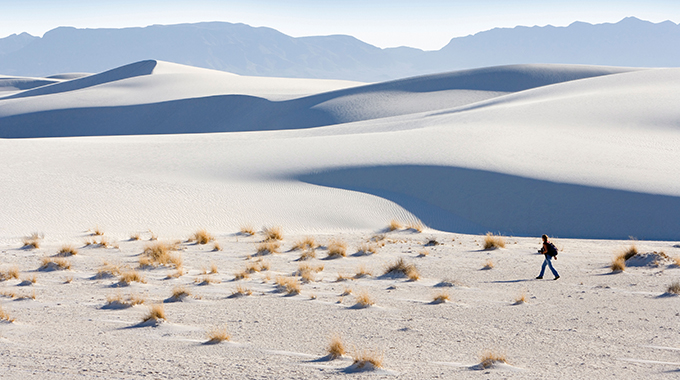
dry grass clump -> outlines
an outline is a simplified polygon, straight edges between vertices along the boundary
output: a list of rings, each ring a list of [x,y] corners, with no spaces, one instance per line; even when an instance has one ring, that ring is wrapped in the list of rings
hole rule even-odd
[[[425,257],[429,255],[430,254],[429,250],[425,249],[421,251],[420,251],[418,255],[418,257]]]
[[[310,259],[316,258],[316,254],[315,250],[311,249],[313,250],[303,250],[303,251],[298,259],[299,261],[312,260]]]
[[[34,273],[34,275],[24,277],[24,278],[20,284],[20,285],[24,285],[35,284],[37,281],[37,277]]]
[[[371,370],[383,367],[384,354],[382,352],[367,350],[355,350],[352,354],[353,362],[352,366],[358,370]]]
[[[202,229],[197,231],[192,235],[190,236],[189,241],[192,242],[196,242],[196,244],[204,245],[210,242],[215,240],[214,236],[209,233],[206,230]]]
[[[147,315],[142,319],[142,322],[153,322],[157,323],[163,320],[167,320],[166,317],[164,307],[162,304],[152,304],[149,308]]]
[[[346,257],[347,244],[343,241],[339,240],[333,240],[329,243],[328,248],[328,257],[331,258],[342,257]]]
[[[495,235],[490,232],[488,232],[485,237],[484,240],[484,250],[491,250],[499,248],[505,248],[505,242],[502,236],[498,235]]]
[[[99,268],[95,277],[99,279],[105,278],[112,277],[122,274],[121,268],[119,264],[112,264],[106,261],[103,261],[102,266]]]
[[[625,260],[624,258],[619,256],[614,259],[610,265],[610,268],[612,272],[621,272],[625,270]]]
[[[428,241],[423,245],[426,246],[436,246],[442,244],[435,239],[437,238],[432,237],[428,239]]]
[[[491,259],[487,259],[484,264],[482,268],[482,270],[488,270],[493,269],[495,265],[493,261]]]
[[[13,266],[8,269],[4,271],[0,271],[0,281],[3,281],[13,279],[19,279],[19,276],[20,272],[18,267],[17,266]]]
[[[140,240],[140,235],[139,233],[135,233],[131,235],[130,236],[129,240],[132,241],[136,241]]]
[[[306,263],[298,265],[298,270],[292,274],[295,276],[299,276],[303,282],[307,283],[315,281],[314,274],[322,271],[324,267],[320,266],[314,267]]]
[[[100,236],[104,235],[104,231],[98,226],[92,230],[92,235],[96,236]]]
[[[369,277],[373,275],[372,271],[371,271],[364,265],[360,265],[357,269],[354,278],[359,279],[357,278]]]
[[[87,247],[91,246],[99,248],[109,248],[112,244],[106,238],[102,236],[98,242],[96,239],[89,240],[85,240],[84,245]],[[117,248],[117,246],[114,247]]]
[[[480,356],[480,362],[479,366],[483,368],[488,368],[492,367],[495,363],[507,363],[507,359],[505,354],[504,354],[489,350],[485,350]]]
[[[413,281],[420,279],[420,275],[415,264],[407,263],[403,258],[399,258],[397,261],[392,264],[387,266],[385,269],[384,275],[402,275],[407,277]]]
[[[250,236],[255,235],[256,232],[254,228],[250,225],[244,225],[240,227],[240,233],[244,235],[248,235]]]
[[[40,248],[40,242],[43,237],[42,235],[37,233],[33,233],[33,234],[23,239],[23,247],[27,249],[35,249]]]
[[[283,240],[283,236],[282,229],[280,226],[273,226],[269,227],[263,227],[263,233],[265,236],[265,241],[276,241]]]
[[[63,245],[60,249],[57,254],[59,256],[72,256],[77,255],[78,251],[71,245]]]
[[[356,306],[363,308],[371,306],[375,304],[375,301],[371,295],[366,290],[362,290],[357,294],[356,299],[357,303]]]
[[[277,241],[267,241],[260,243],[257,247],[257,252],[256,254],[261,256],[263,255],[274,254],[279,253],[280,245],[281,244]]]
[[[0,321],[4,321],[9,322],[11,323],[15,321],[15,318],[11,317],[12,316],[1,308],[3,307],[0,307]]]
[[[357,252],[358,255],[369,255],[376,254],[378,250],[378,249],[377,245],[373,244],[369,244],[365,243],[360,246]]]
[[[403,228],[403,224],[398,221],[393,219],[394,220],[391,220],[387,228],[389,232],[394,231]]]
[[[237,285],[236,289],[232,292],[231,296],[233,297],[248,296],[252,295],[253,291],[249,288],[245,287],[241,285]]]
[[[180,301],[187,297],[191,296],[190,292],[186,287],[182,286],[177,286],[173,288],[172,292],[171,299],[175,300]]]
[[[245,272],[250,273],[248,274],[258,272],[269,270],[271,265],[268,261],[260,260],[258,261],[252,262],[247,264],[246,267]]]
[[[301,293],[301,285],[297,278],[292,277],[276,276],[275,282],[277,287],[280,291],[284,291],[290,295],[295,295]]]
[[[121,273],[120,277],[119,278],[119,283],[122,285],[126,285],[126,286],[133,282],[146,283],[146,279],[139,272],[135,270],[128,270],[128,271]]]
[[[331,338],[326,350],[330,358],[334,360],[341,357],[345,355],[346,349],[343,341],[339,334],[333,334]]]
[[[408,223],[406,227],[408,230],[415,231],[421,234],[425,227],[423,223],[419,221],[417,222],[412,222]]]
[[[217,242],[216,241],[213,245],[213,247],[212,251],[216,252],[218,251],[222,251],[222,249],[221,245]]]
[[[344,274],[338,273],[337,277],[335,282],[339,282],[346,281],[352,279],[351,277]]]
[[[183,261],[179,254],[173,254],[170,252],[179,250],[179,244],[171,244],[163,242],[156,242],[145,245],[142,255],[139,260],[140,266],[172,265],[176,268],[182,267]]]
[[[677,257],[673,257],[672,260],[674,261],[674,265],[678,267],[680,267],[680,256],[675,256]]]
[[[219,280],[214,278],[209,275],[205,275],[198,278],[194,281],[199,285],[207,285],[215,283],[220,283],[220,281]]]
[[[245,271],[240,271],[235,273],[234,276],[235,276],[235,280],[239,280],[248,279],[250,276],[251,271],[250,273],[248,270],[243,270]]]
[[[522,292],[518,297],[516,297],[513,304],[516,305],[520,305],[526,303],[527,303],[527,297],[526,293]]]
[[[16,296],[15,300],[19,301],[24,300],[35,300],[36,298],[36,293],[34,289],[30,294],[27,294]]]
[[[302,239],[296,241],[291,249],[291,251],[300,250],[312,250],[317,249],[318,245],[313,237],[309,236],[307,236]]]
[[[667,293],[672,294],[680,294],[680,281],[676,281],[669,285],[667,289]]]
[[[444,302],[450,301],[450,294],[446,291],[441,291],[434,294],[432,303],[435,304],[446,303]]]
[[[55,257],[57,258],[45,257],[41,258],[41,265],[38,270],[50,271],[57,270],[65,270],[70,269],[71,266],[69,261],[63,258]]]
[[[112,295],[108,295],[107,298],[106,307],[111,308],[126,308],[131,307],[135,305],[139,305],[143,304],[147,301],[143,296],[135,294],[131,294],[125,299],[120,292],[118,292]]]
[[[217,344],[224,341],[228,341],[231,339],[231,335],[227,332],[226,326],[221,328],[214,328],[207,332],[206,336],[208,340],[205,344]]]

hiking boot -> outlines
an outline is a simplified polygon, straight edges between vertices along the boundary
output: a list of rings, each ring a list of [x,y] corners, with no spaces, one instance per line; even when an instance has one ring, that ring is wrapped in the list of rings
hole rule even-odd
[[[553,279],[556,280],[557,280],[561,277],[559,276],[557,276]]]
[[[542,277],[544,276],[539,276],[535,278],[538,279],[539,279],[539,280],[544,278]]]

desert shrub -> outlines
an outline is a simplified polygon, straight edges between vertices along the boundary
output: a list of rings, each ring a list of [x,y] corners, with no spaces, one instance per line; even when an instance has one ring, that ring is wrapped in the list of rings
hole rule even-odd
[[[329,243],[328,248],[328,257],[331,258],[341,257],[345,257],[346,255],[347,244],[343,241],[339,240],[333,240]]]
[[[375,304],[375,301],[371,295],[366,290],[362,290],[357,294],[356,298],[357,304],[355,304],[359,307],[367,307],[371,306]]]
[[[667,293],[672,294],[680,294],[680,281],[676,281],[669,285],[667,289]]]
[[[261,256],[264,255],[279,253],[280,245],[280,243],[276,241],[267,241],[260,243],[257,247],[257,252],[256,254]]]
[[[43,236],[37,233],[33,233],[33,234],[23,239],[23,247],[29,249],[35,249],[40,248],[40,242]]]
[[[370,271],[365,265],[360,265],[357,269],[354,278],[359,279],[357,278],[369,277],[373,275],[372,271]]]
[[[610,265],[610,268],[612,272],[621,272],[625,270],[625,260],[623,257],[619,256],[614,259]]]
[[[328,355],[331,359],[336,359],[342,357],[346,352],[345,346],[340,335],[334,334],[331,338],[326,350]]]
[[[241,285],[237,285],[237,286],[234,292],[232,292],[232,297],[247,296],[248,296],[252,295],[253,291],[249,288],[245,287]]]
[[[132,241],[136,241],[140,240],[140,234],[138,233],[133,233],[135,234],[131,234],[129,240]]]
[[[180,301],[187,297],[191,296],[190,292],[186,287],[182,286],[177,286],[173,288],[172,292],[171,299],[174,300]]]
[[[146,302],[145,298],[141,295],[131,294],[125,299],[120,292],[118,292],[112,295],[108,295],[107,298],[106,306],[113,308],[127,308],[136,305],[140,305]]]
[[[275,280],[277,287],[280,291],[285,291],[287,294],[292,295],[299,294],[301,291],[301,286],[299,281],[294,277],[289,277],[277,276]]]
[[[128,271],[121,273],[120,278],[119,276],[119,281],[121,285],[128,285],[133,282],[146,283],[146,279],[138,272],[134,270],[128,270]]]
[[[19,279],[19,276],[20,272],[18,267],[17,266],[13,266],[8,269],[4,271],[0,271],[0,281],[3,281],[13,279]]]
[[[206,230],[202,229],[197,231],[189,238],[189,241],[194,242],[196,242],[196,244],[204,245],[212,241],[214,241],[215,237],[206,231]]]
[[[388,231],[394,231],[403,228],[403,226],[399,221],[392,219],[394,220],[391,220],[387,227]]]
[[[163,320],[167,320],[166,317],[164,307],[162,304],[154,304],[149,307],[148,313],[143,317],[142,322],[159,322]]]
[[[415,281],[419,279],[420,275],[418,270],[414,263],[407,263],[403,258],[399,258],[398,260],[385,268],[384,275],[402,275],[408,277],[410,280]]]
[[[359,350],[355,349],[351,356],[352,356],[353,362],[352,366],[359,370],[371,370],[383,367],[384,354],[380,352],[376,351],[366,350]]]
[[[495,235],[490,232],[488,232],[485,237],[484,242],[484,249],[487,250],[491,250],[499,248],[505,248],[505,242],[502,236],[498,235]]]
[[[120,265],[116,264],[112,264],[104,260],[101,267],[99,268],[95,277],[100,279],[105,278],[116,276],[122,273]]]
[[[507,359],[505,354],[504,354],[489,350],[483,352],[480,356],[480,363],[479,365],[483,368],[489,368],[496,363],[507,363]]]
[[[298,260],[302,261],[309,260],[316,258],[316,254],[315,250],[311,249],[313,250],[303,250]]]
[[[179,250],[179,244],[171,244],[163,242],[154,242],[146,245],[143,252],[143,257],[150,259],[150,263],[148,260],[144,261],[140,256],[140,266],[144,262],[145,264],[158,265],[173,265],[176,267],[182,267],[182,260],[180,254],[173,254],[170,252]]]
[[[249,272],[246,270],[237,272],[234,274],[236,282],[237,281],[239,280],[248,279],[250,276],[250,272]]]
[[[436,304],[443,303],[444,303],[450,300],[450,294],[446,291],[441,291],[436,293],[433,297],[433,299],[432,303]]]
[[[292,251],[297,250],[312,250],[317,249],[318,245],[313,237],[309,236],[308,236],[296,241],[291,249]]]
[[[63,245],[60,249],[57,254],[59,256],[72,256],[77,255],[78,251],[71,245]]]
[[[283,236],[282,229],[280,226],[273,226],[269,227],[263,227],[263,232],[265,236],[265,241],[276,241],[283,240]]]
[[[210,344],[216,344],[224,341],[228,341],[231,339],[231,335],[228,332],[226,326],[221,328],[214,328],[207,332],[207,338],[209,340],[205,343]]]
[[[38,270],[48,271],[57,270],[65,270],[70,269],[71,266],[69,261],[63,258],[55,257],[52,258],[48,257],[43,257],[41,260],[41,265]]]

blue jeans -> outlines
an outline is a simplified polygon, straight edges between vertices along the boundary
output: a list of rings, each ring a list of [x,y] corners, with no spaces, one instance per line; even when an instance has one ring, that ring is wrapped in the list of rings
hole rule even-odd
[[[552,256],[545,254],[545,259],[542,265],[541,271],[539,277],[543,277],[545,270],[546,266],[548,266],[555,277],[559,276],[558,272],[554,269],[551,262],[552,258]]]

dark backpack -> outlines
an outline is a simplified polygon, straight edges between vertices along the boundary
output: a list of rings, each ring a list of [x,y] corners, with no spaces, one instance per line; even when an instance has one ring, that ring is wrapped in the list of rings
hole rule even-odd
[[[558,252],[557,248],[555,246],[552,242],[547,242],[547,254],[553,257],[557,256]]]

